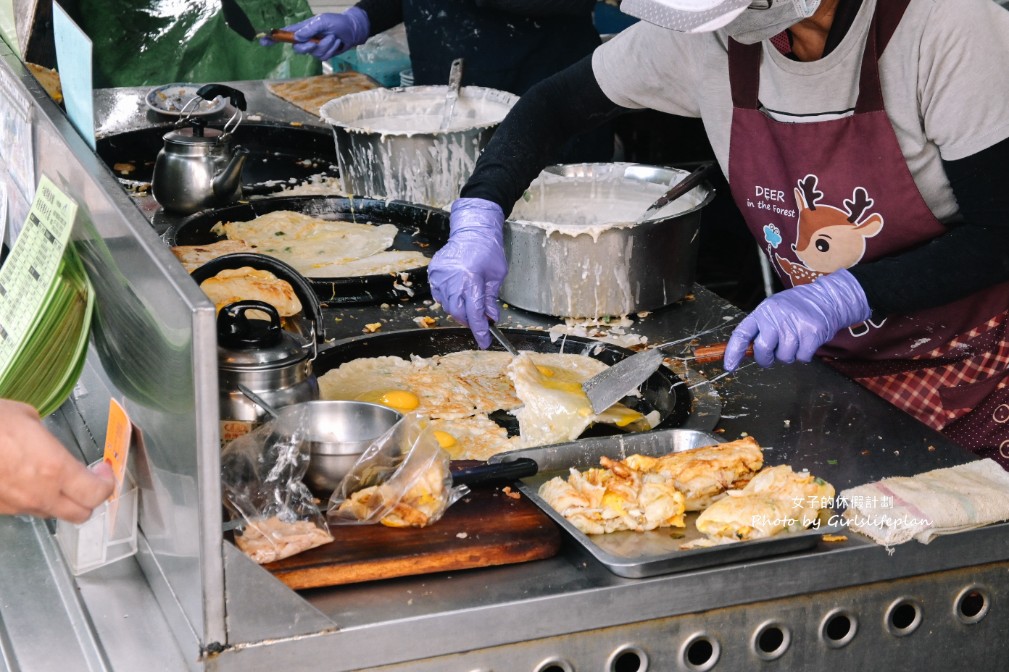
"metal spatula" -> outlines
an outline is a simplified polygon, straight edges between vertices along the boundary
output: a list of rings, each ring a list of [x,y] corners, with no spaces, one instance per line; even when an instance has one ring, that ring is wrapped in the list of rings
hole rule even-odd
[[[489,330],[493,337],[504,347],[507,352],[513,356],[518,356],[519,352],[510,341],[493,322],[489,322]]]
[[[722,328],[718,326],[671,342],[661,344],[651,349],[641,351],[624,359],[583,383],[582,387],[589,399],[593,412],[601,413],[635,389],[655,372],[663,361],[665,349],[694,339]]]
[[[452,61],[449,78],[448,89],[440,130],[447,130],[450,125],[452,116],[458,100],[463,68],[463,58],[458,58]]]
[[[251,22],[248,16],[238,3],[237,0],[221,0],[224,19],[227,26],[244,38],[251,41],[256,38],[258,32]]]

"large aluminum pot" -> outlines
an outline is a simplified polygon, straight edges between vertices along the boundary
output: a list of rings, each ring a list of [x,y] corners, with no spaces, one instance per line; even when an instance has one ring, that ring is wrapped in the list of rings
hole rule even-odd
[[[559,317],[598,318],[655,309],[678,301],[689,291],[695,276],[701,211],[716,195],[710,185],[703,183],[640,224],[634,222],[668,187],[687,176],[689,171],[637,164],[611,163],[550,166],[538,177],[515,206],[504,232],[505,247],[510,270],[499,293],[503,302],[530,311]]]
[[[519,98],[511,93],[482,87],[470,86],[462,87],[446,130],[440,130],[446,105],[447,85],[372,90],[346,95],[328,102],[321,108],[320,115],[332,127],[335,139],[342,188],[346,194],[400,200],[441,208],[451,203],[472,173],[476,160],[498,125]]]

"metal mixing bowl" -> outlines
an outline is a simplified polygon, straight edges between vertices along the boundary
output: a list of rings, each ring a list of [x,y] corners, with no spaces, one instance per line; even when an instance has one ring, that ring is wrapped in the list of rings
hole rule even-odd
[[[639,164],[609,163],[605,164],[569,164],[549,167],[536,179],[516,205],[504,228],[504,243],[510,270],[500,290],[501,300],[525,310],[559,317],[594,318],[622,315],[663,307],[681,299],[692,287],[696,265],[702,209],[714,199],[714,190],[705,182],[645,221],[637,224],[636,217],[673,184],[687,176],[689,171]],[[558,226],[558,221],[573,224]]]
[[[329,493],[333,491],[371,442],[392,427],[402,418],[402,414],[393,409],[374,403],[338,400],[321,400],[300,403],[281,408],[278,421],[281,427],[286,422],[297,422],[299,426],[308,428],[308,442],[310,460],[304,481],[316,493]]]
[[[499,123],[518,100],[517,96],[504,91],[474,86],[462,86],[447,131],[440,128],[448,90],[447,86],[422,86],[409,88],[377,89],[345,95],[328,102],[320,109],[320,116],[332,127],[337,151],[341,185],[345,193],[379,198],[394,199],[440,208],[451,204],[471,174],[477,159]]]

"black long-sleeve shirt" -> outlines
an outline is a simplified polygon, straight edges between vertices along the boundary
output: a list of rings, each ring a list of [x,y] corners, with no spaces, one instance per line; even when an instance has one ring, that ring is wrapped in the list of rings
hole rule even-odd
[[[591,19],[596,0],[451,0],[360,0],[356,6],[368,14],[371,34],[376,34],[401,23],[405,25],[414,73],[414,81],[416,85],[445,84],[452,60],[464,57],[463,84],[483,86],[521,94],[537,82],[576,62],[602,42]]]
[[[592,13],[597,0],[552,0],[545,2],[538,0],[474,0],[471,4],[480,9],[495,10],[520,16],[535,17],[574,16],[584,16]],[[368,14],[371,25],[371,34],[378,34],[404,21],[402,0],[361,0],[356,5]],[[442,3],[430,2],[432,6],[437,7]],[[446,5],[444,9],[449,10],[452,6]]]
[[[960,208],[958,220],[950,224],[947,232],[912,250],[870,262],[861,263],[849,269],[862,286],[872,310],[878,315],[901,314],[944,304],[988,286],[1009,280],[1009,139],[972,156],[942,163]],[[571,135],[630,111],[611,102],[596,83],[589,56],[567,70],[537,85],[522,98],[499,128],[479,160],[471,178],[461,191],[461,196],[482,198],[495,202],[508,212],[542,168],[553,162],[558,148]]]
[[[462,57],[464,61],[462,84],[486,87],[522,95],[533,85],[578,61],[602,43],[593,23],[592,14],[596,0],[361,0],[356,6],[368,13],[372,35],[402,22],[405,26],[416,86],[446,84],[453,59]],[[598,127],[571,140],[556,157],[566,163],[608,161],[613,153],[612,128]]]

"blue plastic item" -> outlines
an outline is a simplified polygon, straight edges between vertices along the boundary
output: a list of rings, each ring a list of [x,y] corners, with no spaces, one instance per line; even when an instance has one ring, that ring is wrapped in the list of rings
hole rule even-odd
[[[390,49],[375,50],[364,49],[363,54],[361,52],[365,45],[346,52],[331,59],[330,63],[334,71],[338,72],[351,70],[365,74],[371,77],[384,87],[393,87],[400,86],[400,73],[412,66],[408,55],[398,50]]]
[[[597,2],[594,12],[594,24],[600,35],[609,35],[617,33],[637,22],[639,20],[624,13],[616,6],[603,2]]]

